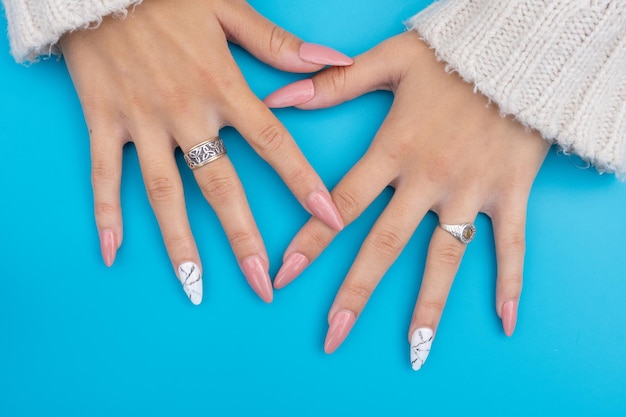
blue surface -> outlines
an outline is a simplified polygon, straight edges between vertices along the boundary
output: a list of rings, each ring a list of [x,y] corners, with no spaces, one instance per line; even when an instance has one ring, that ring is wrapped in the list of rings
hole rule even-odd
[[[213,211],[205,204],[189,172],[182,168],[191,221],[205,266],[205,298],[201,307],[192,307],[175,279],[145,194],[134,149],[126,148],[122,191],[126,238],[113,268],[107,269],[101,261],[92,210],[87,136],[80,107],[63,63],[52,59],[27,68],[13,63],[6,42],[0,45],[1,98],[0,103],[0,191],[0,416],[256,415],[260,416],[377,415],[555,415],[612,416],[626,415],[626,185],[609,176],[577,168],[571,158],[552,152],[541,170],[530,198],[525,283],[516,335],[506,339],[493,309],[495,265],[490,221],[478,218],[479,235],[467,250],[427,364],[416,374],[410,369],[406,336],[423,266],[426,246],[436,218],[428,215],[398,261],[384,279],[345,344],[331,357],[322,353],[327,311],[362,239],[392,192],[387,191],[356,223],[348,228],[301,278],[277,294],[271,306],[260,301],[244,281]],[[403,29],[401,22],[429,2],[399,0],[369,1],[367,6],[357,0],[302,2],[283,0],[255,0],[251,3],[267,16],[307,40],[328,44],[354,56]],[[331,188],[363,153],[391,103],[391,95],[376,92],[334,109],[306,113],[292,109],[276,111]],[[272,275],[279,269],[283,250],[307,216],[274,172],[230,129],[223,131],[231,157],[241,176],[270,255]],[[234,54],[259,97],[300,76],[276,72],[234,47]]]

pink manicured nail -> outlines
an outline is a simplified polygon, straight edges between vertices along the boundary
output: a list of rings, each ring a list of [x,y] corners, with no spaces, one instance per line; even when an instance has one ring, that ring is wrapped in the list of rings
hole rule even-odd
[[[241,262],[241,268],[246,278],[250,285],[259,296],[263,300],[268,303],[272,302],[273,296],[272,285],[267,271],[264,264],[258,256],[254,256],[248,258]]]
[[[279,271],[274,281],[274,287],[277,289],[283,288],[295,279],[310,263],[308,259],[303,255],[299,253],[291,253],[286,259]]]
[[[343,229],[344,225],[343,221],[329,194],[323,191],[318,191],[311,195],[306,201],[306,205],[312,214],[323,222],[328,226],[337,231],[341,231]]]
[[[513,333],[516,325],[517,315],[517,311],[518,303],[515,301],[509,301],[504,304],[502,308],[502,321],[505,334],[510,337]]]
[[[323,65],[344,66],[350,65],[354,62],[350,57],[331,48],[317,44],[309,43],[303,43],[299,50],[299,57],[303,60],[315,64]]]
[[[334,352],[345,339],[355,323],[356,319],[354,313],[348,310],[339,310],[333,317],[330,323],[329,329],[325,341],[324,348],[325,352],[329,354]]]
[[[102,257],[106,266],[111,267],[115,259],[117,248],[116,240],[115,235],[111,230],[107,229],[100,232],[100,241],[101,251]]]
[[[263,100],[268,107],[275,108],[280,108],[301,105],[311,100],[315,94],[313,81],[310,79],[304,79],[299,81],[289,84],[279,89],[272,93]]]

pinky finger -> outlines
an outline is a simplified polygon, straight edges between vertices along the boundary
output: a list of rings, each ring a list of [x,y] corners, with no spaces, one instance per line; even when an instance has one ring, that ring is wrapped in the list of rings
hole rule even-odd
[[[91,175],[94,198],[94,211],[100,242],[102,257],[106,265],[110,267],[114,262],[117,251],[121,245],[123,236],[122,217],[120,199],[120,188],[122,169],[122,153],[123,145],[122,140],[115,140],[115,136],[103,132],[91,133],[91,154],[92,164]]]
[[[492,218],[497,258],[497,274],[496,305],[497,313],[502,320],[503,330],[507,336],[512,336],[516,325],[518,305],[522,289],[525,247],[526,202],[527,196],[519,201],[510,202],[497,213],[506,213],[506,216],[496,215]]]

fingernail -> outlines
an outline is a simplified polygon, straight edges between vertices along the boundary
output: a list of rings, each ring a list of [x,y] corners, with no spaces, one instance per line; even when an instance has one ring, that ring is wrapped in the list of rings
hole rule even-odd
[[[306,205],[313,215],[330,227],[337,231],[341,231],[343,229],[344,225],[343,221],[329,194],[323,191],[318,191],[311,195],[306,201]]]
[[[353,312],[348,310],[339,310],[333,317],[330,323],[328,332],[325,339],[324,350],[327,354],[333,353],[345,339],[355,323],[356,318]]]
[[[308,259],[302,254],[294,252],[288,256],[278,272],[274,281],[274,287],[277,289],[283,288],[295,279],[310,263]]]
[[[253,289],[265,302],[270,303],[273,298],[273,294],[271,282],[267,271],[264,264],[258,256],[252,256],[241,262],[241,268],[248,282]]]
[[[277,108],[287,107],[301,105],[311,100],[315,94],[313,81],[310,79],[304,79],[299,81],[289,84],[279,89],[272,93],[263,100],[268,107]]]
[[[198,305],[201,303],[203,295],[202,276],[200,268],[193,262],[185,262],[178,267],[177,274],[185,292],[190,300],[194,305]]]
[[[431,348],[433,337],[433,330],[429,328],[419,328],[414,331],[411,338],[411,344],[410,355],[412,367],[413,370],[418,371],[422,367],[428,356]]]
[[[354,62],[350,57],[334,49],[314,43],[303,43],[299,50],[299,57],[303,60],[315,64],[323,65],[344,66],[350,65]]]
[[[112,230],[106,229],[100,232],[100,241],[101,251],[102,257],[106,266],[111,267],[115,259],[117,247],[115,235]]]
[[[517,315],[517,311],[518,303],[515,301],[509,301],[503,304],[502,311],[502,322],[504,331],[506,335],[510,337],[513,333],[516,325]]]

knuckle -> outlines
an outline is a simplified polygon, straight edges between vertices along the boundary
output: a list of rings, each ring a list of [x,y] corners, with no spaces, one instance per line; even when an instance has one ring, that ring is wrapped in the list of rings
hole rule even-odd
[[[272,124],[262,129],[258,136],[255,144],[259,151],[265,153],[270,153],[276,151],[284,143],[285,139],[285,133],[281,126],[276,124]]]
[[[133,119],[139,118],[143,115],[149,115],[155,112],[152,101],[148,99],[138,91],[131,91],[126,94],[123,98],[125,99],[127,104],[124,108],[125,110],[124,112],[128,118]]]
[[[432,321],[438,317],[440,317],[445,307],[445,303],[441,301],[433,300],[426,301],[421,301],[419,305],[418,315],[427,320]]]
[[[195,252],[195,247],[193,239],[189,233],[176,233],[170,235],[164,236],[164,241],[167,248],[174,249],[178,252],[187,254]]]
[[[94,205],[94,213],[96,218],[101,218],[117,216],[119,214],[120,208],[118,204],[106,202],[96,202]]]
[[[232,248],[236,250],[239,249],[244,250],[247,248],[253,248],[257,242],[256,235],[253,231],[245,229],[228,232],[228,237],[231,244]]]
[[[328,70],[327,75],[326,82],[328,83],[328,87],[333,91],[337,93],[344,91],[344,87],[347,81],[347,67],[337,66],[338,67],[333,67]]]
[[[170,201],[175,197],[176,193],[176,188],[173,181],[167,177],[157,176],[147,178],[145,182],[147,191],[148,197],[150,201],[158,203],[159,202]]]
[[[233,89],[240,86],[239,85],[238,81],[241,81],[239,77],[240,72],[236,66],[231,62],[227,62],[222,65],[222,68],[216,68],[212,65],[204,65],[197,68],[197,85],[204,91],[213,94],[218,94],[221,99],[225,102],[229,102],[234,94]]]
[[[295,189],[299,189],[301,188],[310,182],[311,178],[314,178],[314,172],[312,172],[308,169],[301,166],[303,165],[298,165],[298,167],[294,169],[289,172],[289,185]]]
[[[215,201],[228,196],[237,189],[237,183],[234,178],[228,175],[220,174],[217,174],[210,176],[202,183],[201,187],[207,199]]]
[[[91,173],[92,177],[92,183],[96,186],[104,183],[108,183],[114,181],[117,177],[113,169],[110,168],[105,162],[93,160],[92,165]]]
[[[425,175],[428,181],[433,184],[445,184],[450,182],[454,170],[451,168],[454,166],[450,156],[446,154],[437,154],[432,159],[430,163],[426,166],[426,171]]]
[[[521,288],[523,284],[523,277],[521,273],[517,272],[517,273],[508,274],[503,276],[499,278],[502,284],[503,285],[508,288],[512,288],[517,289]]]
[[[275,25],[272,28],[269,39],[269,49],[270,53],[274,56],[278,56],[284,48],[289,39],[289,33],[283,29]]]
[[[97,94],[83,93],[80,97],[81,106],[86,118],[93,117],[105,117],[106,119],[110,119],[110,109],[109,102],[106,97]]]
[[[359,194],[356,190],[348,188],[341,188],[335,190],[332,194],[333,200],[339,212],[342,216],[344,220],[350,220],[356,218],[359,212]]]
[[[374,232],[370,239],[371,246],[375,249],[376,254],[383,259],[392,259],[398,256],[402,248],[402,241],[396,232],[389,230],[384,230],[382,231]]]
[[[351,305],[355,305],[362,306],[366,303],[372,294],[372,290],[364,285],[359,283],[353,283],[346,286],[343,290],[344,294],[343,295],[349,300]]]
[[[324,248],[329,244],[335,233],[327,228],[311,227],[306,230],[306,234],[301,242],[302,249],[307,248],[306,252],[302,251],[303,254],[310,258],[314,257]],[[315,256],[310,255],[315,254]]]
[[[506,252],[519,254],[523,254],[525,251],[525,234],[522,232],[514,232],[507,236],[503,243],[503,248]]]
[[[432,249],[433,261],[439,265],[448,268],[454,268],[458,267],[462,257],[463,253],[463,248],[459,247],[459,245],[452,243],[447,243],[445,244],[437,245]]]

